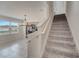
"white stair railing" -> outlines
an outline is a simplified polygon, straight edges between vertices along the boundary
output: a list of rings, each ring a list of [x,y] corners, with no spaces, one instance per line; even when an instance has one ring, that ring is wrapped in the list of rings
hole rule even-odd
[[[42,19],[42,22],[40,22],[36,25],[38,30],[39,31],[35,31],[34,33],[29,34],[27,39],[28,41],[28,57],[33,58],[41,58],[43,55],[45,48],[48,37],[50,28],[51,27],[54,15],[53,13],[52,4],[51,6],[49,2],[50,7],[49,5],[48,7],[48,10],[47,15],[48,13],[48,18],[45,20],[46,19]]]

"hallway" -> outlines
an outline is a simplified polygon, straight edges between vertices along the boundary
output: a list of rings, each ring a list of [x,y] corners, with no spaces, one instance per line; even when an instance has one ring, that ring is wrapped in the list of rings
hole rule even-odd
[[[54,21],[53,21],[52,25],[48,38],[47,43],[43,56],[45,58],[75,58],[79,57],[77,53],[77,51],[75,47],[75,46],[72,35],[71,34],[67,21],[65,15],[58,15],[54,17]]]

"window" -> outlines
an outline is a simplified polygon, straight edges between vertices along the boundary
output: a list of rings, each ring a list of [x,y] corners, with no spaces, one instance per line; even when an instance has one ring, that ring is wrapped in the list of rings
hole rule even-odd
[[[4,20],[0,20],[0,34],[6,33],[17,32],[18,30],[18,23],[8,21]]]
[[[10,27],[11,28],[9,28],[11,32],[17,32],[18,30],[18,23],[11,22]]]

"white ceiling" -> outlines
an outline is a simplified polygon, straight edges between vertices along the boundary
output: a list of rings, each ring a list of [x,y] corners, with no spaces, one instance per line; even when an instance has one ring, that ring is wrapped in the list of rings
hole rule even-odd
[[[5,2],[0,1],[0,15],[8,16],[13,18],[16,18],[16,19],[24,19],[24,14],[25,14],[25,11],[28,16],[29,17],[33,19],[35,16],[38,17],[40,13],[37,13],[40,12],[40,9],[44,7],[46,2],[44,2],[43,1],[41,2],[41,1],[38,1],[38,2],[37,1],[33,1],[33,2],[32,1],[13,1],[13,2],[11,1],[9,2],[8,0],[7,2],[5,1]],[[34,16],[34,15],[36,15]],[[32,15],[32,16],[31,15]],[[31,16],[31,17],[30,16]]]

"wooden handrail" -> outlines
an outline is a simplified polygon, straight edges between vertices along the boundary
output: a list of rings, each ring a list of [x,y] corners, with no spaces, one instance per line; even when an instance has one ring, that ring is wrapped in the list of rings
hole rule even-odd
[[[49,17],[47,19],[41,22],[36,26],[39,27],[40,27],[48,21]]]
[[[37,26],[39,27],[44,26],[44,29],[42,30],[42,34],[44,34],[47,28],[48,23],[49,25],[50,18],[52,15],[48,17],[49,18],[43,21],[43,22],[38,24]],[[45,26],[45,24],[46,24],[46,25]]]
[[[40,34],[42,34],[37,32],[39,31],[35,31],[34,33],[29,34],[27,40],[28,38],[28,42],[29,41],[33,38],[39,35]],[[42,32],[43,33],[44,33],[46,29],[46,25],[45,28]],[[42,24],[40,23],[38,25],[40,24],[41,27],[43,24],[42,22]],[[45,23],[47,20],[44,22]]]
[[[42,34],[44,34],[46,30],[50,20],[50,16],[48,20],[48,21],[45,26],[42,32]]]
[[[28,35],[28,39],[30,39],[30,40],[35,37],[41,34],[44,34],[46,31],[48,25],[51,19],[50,19],[52,15],[51,15],[45,20],[44,20],[41,22],[37,24],[37,28],[38,28],[39,31],[36,31],[35,32]],[[39,33],[40,30],[39,29],[40,28],[43,30]],[[43,27],[42,28],[42,26],[43,26]]]

